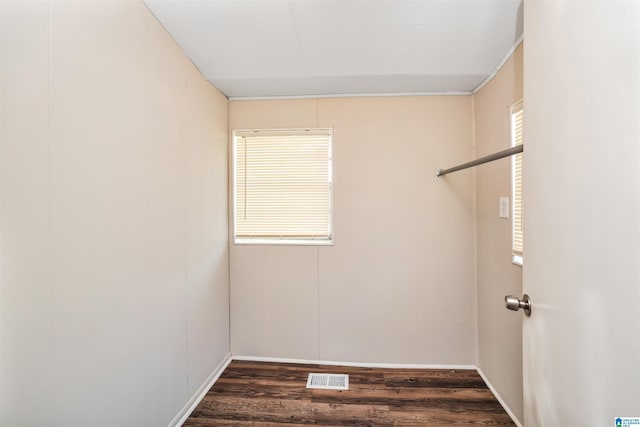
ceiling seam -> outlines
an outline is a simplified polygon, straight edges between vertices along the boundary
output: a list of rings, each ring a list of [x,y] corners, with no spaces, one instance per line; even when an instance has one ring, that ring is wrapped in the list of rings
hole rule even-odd
[[[330,98],[342,98],[365,97],[379,97],[414,96],[469,96],[474,93],[470,91],[466,92],[460,91],[447,91],[445,92],[410,92],[388,93],[356,93],[334,94],[299,95],[284,96],[258,96],[254,97],[232,96],[228,97],[230,101],[268,100],[289,99],[307,99]]]
[[[296,39],[298,50],[304,64],[305,63],[306,65],[306,57],[305,57],[300,38],[300,36],[294,13],[292,0],[288,2],[290,16]]]

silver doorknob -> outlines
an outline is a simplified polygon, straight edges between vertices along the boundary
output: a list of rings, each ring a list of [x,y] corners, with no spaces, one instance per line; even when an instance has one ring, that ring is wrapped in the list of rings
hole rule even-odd
[[[528,295],[524,293],[522,300],[515,296],[509,295],[505,296],[505,307],[510,310],[517,311],[522,308],[524,312],[527,317],[531,315],[531,301]]]

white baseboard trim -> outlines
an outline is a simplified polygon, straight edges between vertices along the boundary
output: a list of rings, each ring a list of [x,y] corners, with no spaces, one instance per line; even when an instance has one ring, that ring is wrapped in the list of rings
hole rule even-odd
[[[262,362],[285,363],[314,364],[322,365],[373,368],[408,369],[439,369],[462,370],[476,370],[477,368],[473,365],[415,364],[378,363],[356,362],[333,361],[321,360],[298,359],[267,357],[243,356],[233,356],[232,360]]]
[[[524,427],[521,423],[506,404],[497,391],[480,368],[476,367],[479,374],[490,390],[507,413],[516,425],[518,427]]]
[[[182,408],[171,421],[168,425],[168,427],[177,427],[182,426],[189,416],[197,406],[220,376],[232,360],[231,353],[228,353],[219,365],[214,370]]]

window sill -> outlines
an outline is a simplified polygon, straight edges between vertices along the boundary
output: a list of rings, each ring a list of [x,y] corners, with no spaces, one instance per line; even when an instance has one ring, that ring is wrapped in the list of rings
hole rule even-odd
[[[239,245],[263,245],[286,246],[333,246],[333,240],[298,240],[294,239],[290,240],[282,239],[247,239],[237,238],[234,240],[234,244]]]

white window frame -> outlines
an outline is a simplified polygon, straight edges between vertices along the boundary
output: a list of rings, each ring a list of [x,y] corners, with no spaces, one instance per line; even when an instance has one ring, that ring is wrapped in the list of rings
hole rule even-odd
[[[524,233],[522,227],[523,215],[522,196],[522,167],[523,153],[512,156],[511,176],[512,202],[512,224],[511,231],[512,263],[519,266],[523,266],[523,251]],[[524,122],[524,104],[521,99],[510,107],[510,124],[511,146],[519,145],[517,140],[516,129],[516,114],[520,113]],[[517,197],[517,167],[518,159],[520,159],[520,197]],[[520,251],[517,247],[516,238],[519,234],[521,243]],[[520,144],[523,144],[523,132],[521,127]],[[516,230],[518,217],[518,211],[519,215],[520,230]],[[518,199],[520,202],[520,206],[517,205]]]
[[[329,128],[311,128],[307,129],[237,129],[232,132],[232,158],[231,183],[233,199],[232,201],[233,231],[234,244],[247,245],[283,245],[322,246],[333,245],[333,216],[334,212],[333,199],[333,131]],[[329,198],[329,212],[328,237],[322,237],[304,236],[293,238],[289,238],[285,236],[273,237],[238,237],[236,232],[237,228],[237,218],[236,205],[237,201],[236,186],[236,173],[237,169],[236,154],[237,147],[236,138],[238,134],[257,133],[262,133],[266,135],[273,134],[303,134],[310,131],[327,133],[329,137],[328,158],[329,163],[328,170],[328,177],[330,189]]]

